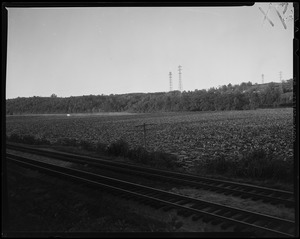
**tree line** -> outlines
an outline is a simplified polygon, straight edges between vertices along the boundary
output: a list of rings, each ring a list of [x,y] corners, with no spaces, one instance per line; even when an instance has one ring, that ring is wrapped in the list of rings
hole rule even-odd
[[[49,97],[40,97],[36,96],[30,97],[21,97],[6,100],[6,114],[10,115],[19,114],[65,113],[88,113],[111,112],[155,112],[178,111],[206,111],[239,110],[244,110],[260,108],[281,107],[291,107],[293,103],[293,80],[291,79],[280,83],[252,84],[251,82],[234,85],[229,84],[206,90],[160,92],[152,93],[132,93],[116,95],[112,94],[108,95],[89,95],[72,97],[58,97],[54,93]]]

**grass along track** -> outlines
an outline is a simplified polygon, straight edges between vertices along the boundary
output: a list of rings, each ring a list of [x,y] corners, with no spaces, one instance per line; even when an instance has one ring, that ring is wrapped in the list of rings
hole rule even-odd
[[[115,162],[96,158],[74,155],[74,154],[49,151],[27,147],[8,144],[7,148],[19,151],[31,153],[71,162],[94,165],[92,167],[99,167],[123,173],[128,173],[131,175],[136,175],[151,179],[160,180],[166,182],[172,182],[180,185],[184,185],[208,190],[227,195],[240,196],[238,197],[252,199],[256,201],[261,200],[268,203],[275,204],[282,204],[288,207],[294,207],[295,203],[294,196],[292,192],[256,186],[228,181],[220,180],[192,175],[144,167]]]
[[[80,181],[100,187],[104,188],[120,196],[138,201],[144,204],[151,205],[152,207],[166,211],[176,208],[179,214],[187,217],[193,215],[193,220],[202,220],[205,222],[210,222],[214,225],[221,225],[221,228],[231,228],[235,231],[251,232],[257,235],[268,235],[273,236],[292,237],[295,232],[295,222],[248,211],[222,205],[201,200],[180,195],[161,190],[132,183],[121,180],[103,176],[80,170],[78,170],[38,161],[14,155],[7,154],[7,158],[11,161],[20,165],[31,168],[40,170],[58,176],[67,177],[75,181]]]

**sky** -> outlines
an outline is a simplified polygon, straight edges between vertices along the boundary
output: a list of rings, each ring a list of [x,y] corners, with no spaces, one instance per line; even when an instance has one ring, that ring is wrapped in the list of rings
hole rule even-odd
[[[262,83],[262,74],[264,74],[264,82],[280,82],[280,70],[284,81],[293,77],[293,48],[294,26],[293,20],[286,19],[287,30],[284,28],[275,10],[275,6],[283,17],[293,16],[292,2],[283,16],[283,7],[274,2],[268,11],[269,3],[258,3],[253,6],[235,7],[126,7],[54,8],[8,8],[6,98],[41,96],[49,97],[53,93],[60,97],[87,95],[103,95],[145,92],[166,92],[170,91],[169,72],[172,72],[173,90],[179,90],[179,81],[178,66],[182,65],[182,88],[186,91],[206,89],[230,84],[239,84],[243,82]],[[264,17],[259,7],[265,12],[274,25],[273,27]]]

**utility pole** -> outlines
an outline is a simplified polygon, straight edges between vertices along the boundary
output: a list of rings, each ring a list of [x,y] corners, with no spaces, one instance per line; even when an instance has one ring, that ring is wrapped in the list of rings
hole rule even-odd
[[[179,76],[179,90],[181,93],[182,89],[182,80],[181,76],[182,72],[181,74],[182,68],[182,66],[180,65],[178,66]]]
[[[264,74],[262,74],[262,84],[264,84]]]
[[[143,138],[145,151],[147,149],[146,134],[146,129],[147,131],[146,126],[151,125],[156,125],[154,124],[149,124],[143,123],[142,125],[138,125],[134,127],[143,127]]]
[[[172,88],[172,72],[169,72],[169,83],[170,91],[174,90]]]

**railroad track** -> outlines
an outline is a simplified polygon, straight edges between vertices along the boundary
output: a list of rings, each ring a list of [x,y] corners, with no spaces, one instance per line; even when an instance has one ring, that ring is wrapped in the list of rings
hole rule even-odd
[[[118,196],[139,202],[161,210],[167,211],[175,209],[180,216],[187,217],[191,217],[195,221],[200,220],[213,225],[218,225],[225,230],[231,228],[233,231],[250,233],[257,236],[294,237],[295,231],[295,222],[249,211],[223,205],[176,194],[154,188],[141,185],[84,171],[60,166],[31,159],[7,153],[6,157],[9,161],[27,168],[41,171],[56,176],[66,177],[72,180],[90,184],[94,186],[103,188]]]
[[[63,160],[77,163],[94,165],[93,167],[105,168],[119,172],[128,173],[131,175],[137,175],[154,180],[161,180],[165,182],[174,182],[178,185],[185,185],[201,189],[209,190],[227,195],[231,195],[240,197],[244,199],[248,198],[256,201],[260,200],[266,203],[277,204],[281,204],[290,207],[294,207],[295,203],[294,194],[291,192],[246,184],[203,177],[201,177],[194,175],[155,169],[151,168],[110,161],[101,159],[67,153],[56,152],[9,144],[7,144],[7,148],[19,151],[31,153]]]

